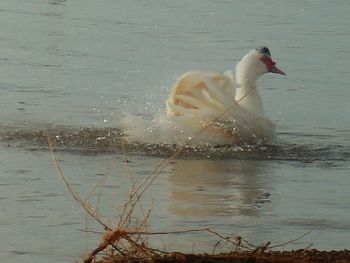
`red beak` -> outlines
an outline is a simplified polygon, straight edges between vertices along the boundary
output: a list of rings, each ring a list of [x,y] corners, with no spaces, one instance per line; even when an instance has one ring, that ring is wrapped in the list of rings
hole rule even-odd
[[[269,72],[278,74],[282,75],[286,75],[285,72],[284,72],[276,67],[277,66],[273,66],[270,70],[269,68]]]
[[[287,75],[284,72],[276,67],[276,63],[271,59],[271,57],[264,55],[266,56],[261,57],[260,59],[266,66],[268,70],[268,72],[274,73],[282,75]]]

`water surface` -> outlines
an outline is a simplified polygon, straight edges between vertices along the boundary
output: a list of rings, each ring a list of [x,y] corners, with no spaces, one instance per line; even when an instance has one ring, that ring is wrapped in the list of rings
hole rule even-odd
[[[269,145],[242,148],[230,147],[187,149],[163,170],[145,194],[143,203],[146,207],[154,202],[150,222],[151,230],[165,230],[211,227],[222,233],[240,235],[258,244],[267,240],[278,244],[313,230],[310,234],[285,248],[302,248],[311,244],[320,249],[343,249],[349,246],[349,169],[350,125],[348,119],[350,108],[348,101],[350,95],[348,71],[350,58],[349,44],[350,6],[346,1],[268,1],[252,3],[245,1],[79,1],[4,1],[0,5],[1,32],[0,37],[0,132],[1,138],[0,157],[0,234],[0,262],[57,262],[78,260],[88,248],[94,247],[100,238],[99,234],[87,233],[83,229],[101,231],[101,227],[91,220],[86,223],[85,214],[68,194],[53,165],[45,137],[47,127],[56,141],[56,155],[68,179],[77,192],[99,206],[101,213],[112,220],[117,219],[131,185],[129,174],[140,180],[150,173],[158,162],[172,154],[176,148],[164,145],[123,145],[117,125],[124,112],[145,116],[149,119],[158,114],[163,114],[164,103],[172,83],[185,71],[196,69],[218,71],[232,69],[239,59],[253,48],[267,44],[280,68],[288,74],[286,78],[270,75],[263,76],[259,84],[267,116],[277,125],[277,139]],[[186,251],[210,251],[217,240],[205,233],[152,240],[156,246]],[[98,204],[98,192],[90,193],[94,186],[106,175],[107,179]],[[130,162],[125,162],[125,151]]]

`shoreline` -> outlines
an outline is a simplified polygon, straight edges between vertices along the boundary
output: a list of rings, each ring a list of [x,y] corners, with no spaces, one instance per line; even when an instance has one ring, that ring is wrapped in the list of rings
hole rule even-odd
[[[228,262],[235,263],[276,263],[278,262],[285,263],[345,263],[350,262],[350,250],[347,249],[338,251],[330,250],[332,251],[320,251],[316,249],[299,249],[301,250],[281,251],[259,251],[259,250],[251,252],[233,252],[214,255],[206,254],[185,254],[177,252],[169,253],[165,255],[157,255],[143,258],[135,257],[128,255],[121,256],[121,255],[108,256],[100,260],[91,261],[97,263],[110,263],[133,262],[133,263],[140,262],[162,262],[205,263],[224,263]]]

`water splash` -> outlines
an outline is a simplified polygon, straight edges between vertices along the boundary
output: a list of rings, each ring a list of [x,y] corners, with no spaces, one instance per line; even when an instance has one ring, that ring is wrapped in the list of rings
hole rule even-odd
[[[175,144],[159,143],[147,143],[131,142],[125,138],[125,136],[121,130],[113,128],[104,128],[82,127],[53,126],[45,128],[36,128],[0,127],[0,137],[2,142],[10,146],[15,145],[27,148],[31,150],[45,150],[48,148],[47,143],[47,134],[50,133],[54,141],[56,150],[82,153],[90,152],[95,154],[102,153],[111,153],[127,151],[128,154],[134,154],[152,156],[167,157],[172,155],[181,147]],[[293,144],[286,142],[277,142],[267,144],[251,145],[247,144],[238,146],[227,145],[217,146],[198,146],[184,145],[184,149],[179,158],[207,159],[242,159],[265,160],[296,161],[303,162],[326,161],[348,161],[350,156],[349,147],[338,145],[333,145],[325,146],[310,144]]]

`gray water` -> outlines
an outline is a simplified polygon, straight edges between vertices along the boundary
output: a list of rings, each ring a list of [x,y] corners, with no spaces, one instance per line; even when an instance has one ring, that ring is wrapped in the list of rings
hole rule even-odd
[[[0,7],[0,121],[1,128],[0,165],[0,262],[73,262],[98,243],[100,236],[83,230],[103,231],[93,220],[86,220],[86,215],[68,194],[53,165],[43,132],[46,127],[55,136],[58,150],[56,154],[65,174],[77,193],[97,205],[98,193],[90,191],[103,178],[108,176],[98,204],[101,214],[116,221],[131,185],[128,173],[140,180],[148,175],[156,164],[174,151],[165,146],[127,146],[128,166],[124,161],[119,134],[114,128],[124,112],[151,117],[164,111],[164,102],[172,84],[180,74],[193,69],[220,71],[233,68],[237,61],[252,48],[267,45],[280,68],[288,74],[286,78],[269,75],[263,76],[259,86],[264,102],[266,115],[277,125],[277,139],[271,144],[256,148],[220,148],[187,150],[164,169],[143,197],[145,208],[154,203],[150,219],[151,230],[172,230],[209,227],[227,235],[240,235],[257,244],[269,240],[275,245],[290,240],[312,230],[310,234],[282,249],[302,248],[311,244],[318,249],[349,249],[350,213],[349,195],[350,177],[350,131],[349,114],[350,22],[348,1],[242,1],[83,1],[79,0],[17,1],[1,0]],[[217,239],[205,233],[160,238],[153,241],[158,247],[185,251],[211,251]]]

